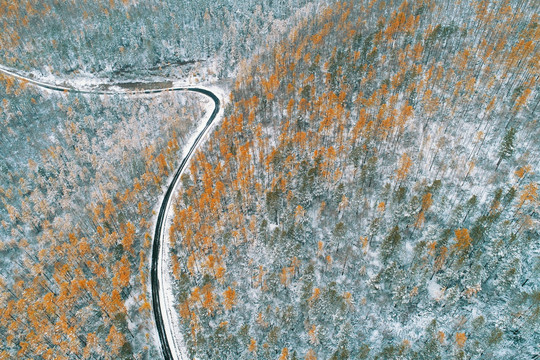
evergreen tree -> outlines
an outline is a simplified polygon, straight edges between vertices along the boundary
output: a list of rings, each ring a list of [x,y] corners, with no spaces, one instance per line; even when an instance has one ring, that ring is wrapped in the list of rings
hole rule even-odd
[[[502,160],[508,159],[512,154],[514,150],[514,144],[516,132],[516,129],[512,126],[506,133],[501,144],[498,154],[499,158],[495,170],[497,170]]]

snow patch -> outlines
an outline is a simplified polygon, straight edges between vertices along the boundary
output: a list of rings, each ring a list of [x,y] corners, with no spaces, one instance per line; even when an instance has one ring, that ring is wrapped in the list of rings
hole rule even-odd
[[[429,281],[427,285],[428,295],[429,293],[430,298],[435,300],[440,298],[442,294],[441,287],[435,280],[434,278],[433,280]]]
[[[179,328],[180,320],[177,313],[173,308],[174,303],[173,282],[171,270],[169,242],[167,229],[172,220],[170,213],[170,209],[175,196],[171,196],[166,206],[164,230],[162,234],[160,250],[160,259],[158,259],[158,276],[160,285],[159,290],[161,312],[164,317],[164,325],[167,339],[172,343],[170,347],[174,359],[186,360],[188,357],[182,333]],[[107,82],[92,76],[82,76],[67,80],[59,79],[50,73],[46,76],[36,73],[26,73],[0,65],[0,72],[44,88],[56,91],[60,90],[70,91],[74,90],[99,93],[104,94],[105,92],[98,90],[101,85],[112,85],[106,93],[115,94],[130,93]],[[210,115],[214,109],[213,101],[204,102],[205,117],[183,148],[183,158],[188,154],[190,149],[194,144],[199,134],[204,131],[199,146],[203,143],[209,132],[222,118],[224,106],[228,96],[229,90],[226,82],[218,84],[209,84],[202,87],[213,92],[220,99],[221,107],[211,126],[204,130]],[[195,85],[182,82],[174,82],[173,90],[181,90]],[[181,175],[173,185],[173,195],[175,194]],[[163,200],[163,197],[153,212],[155,220],[159,207]],[[174,176],[174,171],[167,180],[169,184]],[[194,155],[195,151],[193,151],[187,161]],[[186,166],[180,174],[185,171]]]
[[[182,175],[188,167],[186,162],[186,165],[173,185],[173,191],[165,210],[164,223],[161,242],[160,253],[160,259],[158,259],[158,275],[160,286],[159,290],[162,301],[160,303],[162,313],[164,317],[164,325],[167,337],[172,342],[171,350],[174,359],[179,359],[183,360],[188,359],[187,351],[180,326],[180,320],[177,311],[174,310],[175,298],[173,290],[172,267],[170,255],[169,229],[172,222],[173,214],[170,212],[171,206],[177,194],[178,185]],[[197,129],[192,135],[184,147],[183,152],[183,158],[189,153],[189,149],[193,146],[199,134],[203,131],[210,115],[214,109],[214,105],[212,101],[208,101],[203,105],[207,115],[199,125]],[[204,87],[213,92],[220,98],[221,106],[219,111],[211,126],[207,129],[198,145],[203,144],[209,132],[221,119],[223,115],[224,103],[226,96],[227,90],[214,86]],[[187,161],[197,152],[193,151]]]

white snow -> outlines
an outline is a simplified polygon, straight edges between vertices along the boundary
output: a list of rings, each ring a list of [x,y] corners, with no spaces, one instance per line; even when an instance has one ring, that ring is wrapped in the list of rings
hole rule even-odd
[[[188,360],[187,350],[184,344],[183,336],[179,328],[180,322],[177,311],[174,310],[174,295],[173,291],[168,233],[168,229],[172,220],[170,211],[181,175],[173,186],[173,191],[165,210],[165,221],[161,238],[160,257],[158,261],[158,274],[160,285],[159,293],[162,300],[160,304],[164,322],[166,336],[170,343],[173,359]],[[99,86],[107,83],[88,74],[65,81],[59,79],[50,73],[47,77],[36,73],[29,75],[13,69],[0,65],[0,72],[39,86],[55,86],[65,90],[71,90],[75,89],[89,91],[95,90]],[[203,144],[209,132],[223,118],[223,110],[229,95],[227,83],[215,84],[208,84],[204,86],[190,84],[183,81],[174,81],[173,88],[196,86],[213,92],[220,99],[221,107],[212,124],[206,130],[198,146]],[[203,131],[209,117],[214,109],[213,101],[206,101],[204,105],[205,116],[194,133],[184,147],[182,158],[186,156],[201,131]],[[163,199],[156,204],[153,214],[157,214]],[[157,347],[160,347],[156,330],[154,331]],[[167,183],[173,180],[174,172],[172,172]],[[116,91],[110,91],[120,93],[124,92],[121,88]],[[193,151],[189,159],[193,156],[196,151]],[[186,170],[187,164],[181,174]],[[158,216],[154,216],[154,222]]]
[[[438,299],[440,298],[442,294],[441,290],[441,286],[436,282],[435,278],[428,282],[427,287],[428,293],[431,299]]]
[[[178,312],[174,310],[174,295],[172,287],[172,280],[169,243],[169,229],[172,219],[171,206],[175,198],[177,191],[177,187],[180,182],[181,176],[187,167],[187,163],[173,187],[173,191],[165,210],[164,222],[161,242],[160,259],[158,262],[158,274],[160,285],[161,311],[164,318],[164,322],[166,334],[171,343],[171,351],[174,359],[188,360],[186,349],[184,343],[183,336],[179,327],[180,323]],[[227,90],[222,88],[205,86],[204,88],[210,90],[220,98],[221,104],[220,110],[210,127],[206,131],[198,146],[203,144],[209,131],[222,119]],[[194,133],[186,144],[183,151],[184,158],[194,143],[198,135],[204,128],[208,119],[214,108],[213,101],[208,101],[204,106],[207,114],[195,133]],[[188,160],[195,154],[194,150]]]

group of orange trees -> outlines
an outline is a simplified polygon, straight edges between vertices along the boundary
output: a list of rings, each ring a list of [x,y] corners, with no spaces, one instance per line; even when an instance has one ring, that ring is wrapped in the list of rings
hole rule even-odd
[[[516,358],[535,356],[540,308],[538,286],[540,130],[538,123],[538,4],[534,1],[358,1],[315,7],[274,46],[259,53],[239,73],[222,123],[192,160],[176,198],[175,215],[169,234],[180,326],[190,357],[201,359]],[[97,97],[72,94],[48,94],[3,77],[0,96],[0,359],[155,358],[148,279],[152,207],[157,203],[165,179],[179,159],[179,149],[201,114],[198,97],[174,94],[138,99],[123,96]],[[143,9],[136,1],[26,3],[2,2],[1,56],[12,65],[20,65],[24,53],[37,61],[23,66],[40,67],[39,58],[58,70],[98,70],[112,66],[107,57],[84,62],[93,55],[117,54],[118,64],[139,64],[144,68],[179,54],[164,54],[182,41],[132,43],[140,34],[120,36]],[[84,45],[92,42],[92,22],[106,26],[110,40],[92,54]],[[70,6],[84,14],[86,33],[67,31]],[[159,26],[169,26],[172,22],[140,25],[151,40],[160,36]],[[46,42],[31,31],[39,31],[44,38],[51,34],[73,35],[74,41]],[[200,16],[209,28],[217,13],[209,11]],[[214,43],[200,38],[209,52]]]
[[[62,94],[50,93],[3,78],[1,88],[0,155],[0,359],[126,359],[155,357],[160,353],[154,345],[149,276],[153,208],[157,204],[167,177],[181,156],[180,149],[203,115],[199,105],[204,97],[185,93],[133,97],[122,95],[102,97],[68,93]]]
[[[251,60],[250,65],[239,74],[222,122],[194,157],[177,196],[174,219],[169,233],[181,326],[190,359],[325,359],[372,358],[380,359],[507,358],[535,356],[540,310],[538,286],[539,215],[538,184],[540,152],[540,127],[538,123],[539,25],[538,4],[533,1],[370,1],[343,2],[312,12],[277,45]]]

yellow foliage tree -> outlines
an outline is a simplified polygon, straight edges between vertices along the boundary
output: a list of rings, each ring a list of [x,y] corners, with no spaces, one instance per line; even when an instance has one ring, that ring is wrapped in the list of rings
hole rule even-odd
[[[457,344],[460,348],[463,348],[467,339],[465,333],[456,333],[455,339]]]
[[[315,352],[313,351],[315,350],[309,349],[305,357],[305,360],[317,360],[317,357]]]
[[[470,238],[468,229],[464,228],[460,229],[456,229],[455,231],[456,241],[455,247],[460,250],[466,250],[471,244],[471,238]]]
[[[224,291],[223,296],[224,299],[223,304],[225,309],[227,310],[231,310],[232,308],[236,303],[236,293],[234,289],[233,289],[229,286],[227,290]]]
[[[399,182],[400,181],[404,180],[407,176],[409,172],[412,165],[412,161],[410,157],[405,153],[404,153],[401,158],[400,160],[398,169],[396,171],[396,178]]]
[[[248,347],[248,351],[255,354],[257,349],[257,344],[255,340],[256,339],[251,338],[250,343]]]

